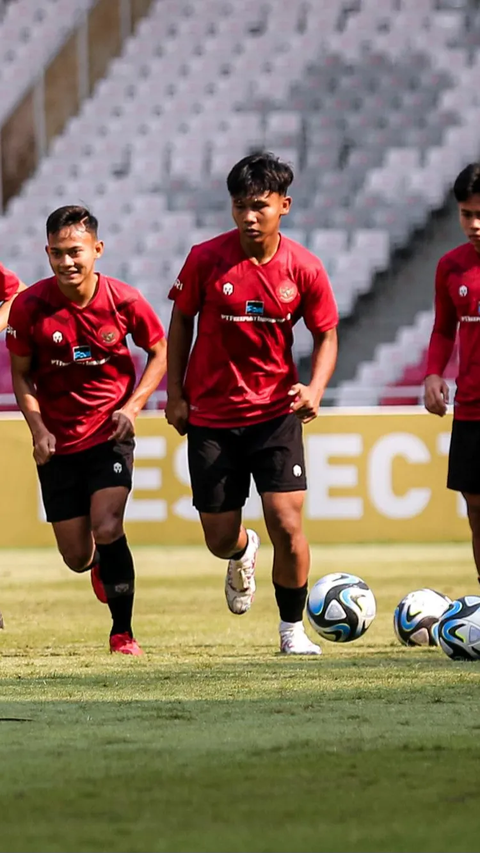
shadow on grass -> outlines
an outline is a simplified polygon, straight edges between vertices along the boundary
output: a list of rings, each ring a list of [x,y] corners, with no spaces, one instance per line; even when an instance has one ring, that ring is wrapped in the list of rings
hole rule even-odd
[[[455,708],[442,704],[420,708],[351,701],[320,706],[314,694],[303,693],[282,702],[256,699],[120,701],[113,696],[102,701],[42,700],[0,703],[0,716],[5,717],[0,741],[2,824],[0,851],[11,853],[99,853],[192,853],[292,853],[379,853],[414,850],[418,853],[478,850],[477,814],[473,807],[480,750],[466,724],[474,718],[474,700]],[[30,724],[11,719],[13,709]],[[65,689],[69,679],[58,679],[58,688]]]

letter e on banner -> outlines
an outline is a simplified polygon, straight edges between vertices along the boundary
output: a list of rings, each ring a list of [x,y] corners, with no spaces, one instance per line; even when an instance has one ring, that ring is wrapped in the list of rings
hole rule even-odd
[[[330,464],[330,457],[357,457],[362,453],[363,445],[362,435],[355,433],[348,434],[310,435],[306,436],[306,445],[308,468],[307,516],[311,519],[360,519],[363,515],[363,501],[361,497],[347,496],[331,496],[330,488],[355,488],[358,484],[358,467],[354,464]]]

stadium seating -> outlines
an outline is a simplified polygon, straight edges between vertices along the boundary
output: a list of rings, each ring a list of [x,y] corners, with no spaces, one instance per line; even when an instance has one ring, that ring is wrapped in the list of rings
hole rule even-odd
[[[4,13],[0,23],[0,126],[23,95],[37,78],[42,67],[57,51],[63,42],[67,33],[72,30],[78,18],[94,4],[95,0],[43,0],[36,2],[29,0],[11,0],[4,6]]]
[[[474,85],[480,56],[467,0],[386,0],[381,5],[370,0],[327,0],[301,3],[212,0],[157,0],[89,100],[54,142],[48,156],[0,221],[0,239],[8,247],[5,260],[28,281],[44,273],[42,222],[51,208],[67,201],[84,201],[99,215],[107,247],[102,267],[144,289],[165,321],[169,316],[168,288],[191,244],[230,226],[224,177],[235,160],[259,146],[273,149],[293,163],[297,173],[293,188],[294,206],[284,231],[322,256],[333,283],[342,317],[352,313],[358,296],[368,291],[376,274],[387,268],[395,251],[407,245],[412,236],[443,203],[453,174],[478,152],[480,106]],[[300,356],[311,347],[308,335],[299,327],[294,350]],[[23,233],[27,222],[29,251],[2,238]],[[43,0],[45,9],[65,0]]]
[[[379,402],[380,405],[416,405],[423,402],[423,383],[426,371],[427,353],[425,349],[420,360],[415,364],[406,366],[403,371],[399,379],[392,385],[386,387],[383,392],[384,396],[380,397]],[[453,391],[458,364],[458,350],[456,347],[443,376]],[[450,397],[453,401],[453,392]]]
[[[352,381],[341,383],[335,393],[335,401],[337,405],[345,406],[366,405],[415,405],[422,401],[423,397],[422,387],[425,374],[427,345],[430,337],[433,323],[433,311],[426,311],[418,313],[412,326],[400,328],[394,341],[377,347],[372,361],[359,365],[356,375]],[[453,386],[458,360],[458,351],[456,346],[445,372],[445,377]]]

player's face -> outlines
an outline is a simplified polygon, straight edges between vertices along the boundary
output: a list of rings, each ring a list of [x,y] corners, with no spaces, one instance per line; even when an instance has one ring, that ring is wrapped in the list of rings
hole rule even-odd
[[[52,270],[60,284],[78,289],[94,272],[95,261],[103,254],[103,243],[97,239],[96,235],[88,231],[80,224],[63,228],[57,233],[48,236],[48,244],[46,248]]]
[[[268,193],[250,198],[232,198],[232,213],[236,226],[247,241],[261,242],[278,231],[281,217],[289,212],[292,198],[273,193]]]
[[[459,214],[461,227],[467,238],[473,245],[476,251],[480,253],[480,194],[474,194],[467,201],[459,203]]]

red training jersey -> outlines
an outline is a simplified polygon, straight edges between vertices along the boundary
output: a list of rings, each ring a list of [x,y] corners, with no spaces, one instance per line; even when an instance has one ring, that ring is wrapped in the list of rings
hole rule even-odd
[[[459,366],[457,380],[457,388],[454,404],[454,417],[460,420],[473,420],[480,419],[480,256],[470,243],[466,243],[445,254],[440,260],[437,268],[435,286],[435,320],[428,351],[427,368],[426,375],[437,374],[442,376],[451,355],[454,346],[458,327],[459,337]]]
[[[292,350],[294,324],[302,317],[311,333],[320,333],[334,328],[338,322],[337,309],[329,280],[320,260],[299,244],[282,235],[277,252],[267,264],[256,265],[242,251],[238,230],[233,230],[193,247],[169,295],[183,314],[190,316],[199,314],[197,334],[188,364],[185,380],[185,393],[190,409],[189,420],[193,425],[232,428],[269,420],[289,412],[291,400],[287,392],[298,379]]]
[[[135,369],[126,341],[127,334],[131,334],[136,345],[147,350],[164,337],[163,327],[152,308],[138,290],[115,279],[99,275],[96,293],[88,306],[81,308],[63,295],[54,276],[40,281],[20,293],[13,303],[7,329],[7,347],[18,356],[31,356],[31,373],[36,386],[42,418],[48,430],[56,436],[56,452],[62,454],[77,452],[108,440],[112,432],[111,417],[114,411],[122,407],[131,395],[135,384]]]
[[[20,285],[20,280],[16,274],[0,264],[0,303],[8,300],[16,294]]]

